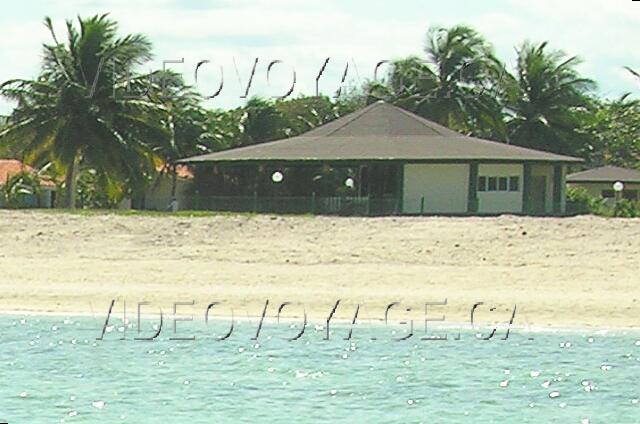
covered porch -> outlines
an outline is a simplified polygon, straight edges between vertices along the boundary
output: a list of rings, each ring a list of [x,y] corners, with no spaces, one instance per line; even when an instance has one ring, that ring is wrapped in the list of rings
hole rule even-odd
[[[313,162],[286,163],[270,162],[240,164],[215,164],[199,165],[195,171],[194,193],[190,203],[193,209],[234,212],[316,214],[335,215],[358,215],[369,216],[402,214],[403,175],[404,166],[398,163],[376,162],[351,162],[347,163]]]

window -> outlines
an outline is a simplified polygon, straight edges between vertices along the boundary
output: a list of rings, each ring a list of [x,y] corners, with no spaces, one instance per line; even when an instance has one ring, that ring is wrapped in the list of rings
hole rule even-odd
[[[498,181],[499,183],[499,191],[507,191],[508,189],[508,178],[506,177],[499,177]]]
[[[489,177],[488,180],[488,191],[497,191],[497,177]]]
[[[621,198],[632,201],[638,200],[638,190],[624,190],[622,193]],[[616,198],[616,194],[614,190],[603,190],[601,194],[602,197],[606,199],[612,199]]]
[[[517,176],[513,176],[509,178],[509,191],[514,192],[518,192],[519,190],[519,177]]]
[[[479,177],[478,184],[478,191],[481,192],[485,192],[487,189],[487,177],[481,176],[483,177]]]
[[[478,179],[478,192],[487,192],[485,191],[493,192],[497,191],[504,192],[516,192],[520,191],[520,177],[518,176],[505,177],[499,176],[492,177],[486,176],[480,176]]]
[[[603,198],[607,199],[614,198],[615,198],[615,192],[612,190],[603,190],[601,194]]]

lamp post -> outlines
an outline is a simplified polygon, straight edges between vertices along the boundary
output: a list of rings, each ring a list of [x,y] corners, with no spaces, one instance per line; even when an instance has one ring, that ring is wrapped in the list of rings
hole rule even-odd
[[[282,194],[282,184],[284,179],[284,175],[282,171],[276,171],[272,174],[271,179],[275,187],[275,194],[272,198],[270,202],[270,212],[275,212],[277,213],[282,212],[280,204],[284,202]]]
[[[621,200],[622,193],[625,187],[623,182],[619,181],[618,181],[613,184],[613,189],[615,193],[615,200],[616,206],[618,205],[620,198]]]

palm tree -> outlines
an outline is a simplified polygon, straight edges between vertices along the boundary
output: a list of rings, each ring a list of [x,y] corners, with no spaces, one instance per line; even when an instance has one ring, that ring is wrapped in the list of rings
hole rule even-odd
[[[628,93],[617,99],[594,101],[593,112],[583,124],[582,129],[590,138],[590,143],[585,145],[581,154],[590,166],[613,165],[640,169],[640,100],[632,98]]]
[[[254,97],[249,100],[244,108],[244,114],[240,123],[242,127],[242,145],[258,144],[286,137],[285,129],[286,125],[284,117],[273,101],[263,99],[259,97]]]
[[[294,99],[278,100],[275,105],[277,109],[282,115],[285,126],[284,131],[285,136],[289,137],[299,135],[312,129],[325,124],[340,117],[352,112],[365,105],[359,98],[359,92],[352,92],[333,102],[328,96],[302,96]]]
[[[640,73],[635,70],[634,69],[629,67],[625,67],[625,69],[635,77],[640,79]]]
[[[6,128],[0,132],[0,139],[9,149],[29,162],[38,164],[51,161],[62,167],[65,173],[65,207],[75,208],[75,187],[78,166],[90,167],[100,173],[134,185],[143,183],[145,173],[153,168],[152,153],[147,142],[165,135],[158,123],[162,107],[141,96],[134,96],[130,88],[137,90],[143,85],[143,75],[132,76],[134,67],[151,59],[151,43],[142,35],[129,35],[117,38],[117,24],[104,15],[84,19],[79,17],[76,28],[71,20],[66,22],[67,38],[65,43],[59,41],[50,19],[46,17],[45,22],[52,39],[52,44],[44,44],[44,56],[40,76],[33,80],[10,80],[0,86],[0,95],[18,102]]]
[[[164,110],[161,123],[169,136],[156,139],[152,144],[154,153],[162,163],[161,174],[169,174],[172,180],[171,197],[176,198],[178,161],[186,157],[197,155],[220,149],[223,145],[216,137],[213,131],[214,122],[206,111],[201,105],[202,97],[191,87],[186,85],[180,75],[170,72],[159,72],[154,75],[156,83],[152,84],[149,95],[152,100],[163,106]]]
[[[383,97],[388,97],[397,104],[444,125],[476,135],[492,136],[496,138],[504,138],[506,134],[502,121],[501,106],[494,92],[497,87],[497,82],[504,71],[504,67],[495,56],[493,49],[487,41],[474,30],[466,26],[459,25],[448,29],[439,27],[431,28],[428,33],[425,51],[428,58],[410,57],[395,62],[389,77],[388,92],[379,86],[373,88],[373,92]]]
[[[567,57],[563,52],[547,50],[547,42],[539,44],[524,43],[518,50],[516,75],[505,79],[507,96],[508,126],[511,141],[515,144],[527,147],[568,154],[574,153],[581,143],[582,135],[576,130],[579,126],[580,114],[585,112],[589,102],[587,96],[588,91],[594,88],[594,84],[591,80],[581,77],[575,68],[581,61],[576,57]]]

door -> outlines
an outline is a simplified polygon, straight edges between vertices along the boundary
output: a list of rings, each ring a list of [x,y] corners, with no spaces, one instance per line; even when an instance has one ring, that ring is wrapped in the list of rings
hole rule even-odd
[[[545,176],[532,176],[531,197],[531,203],[532,213],[541,215],[546,213],[546,194],[547,182]]]

